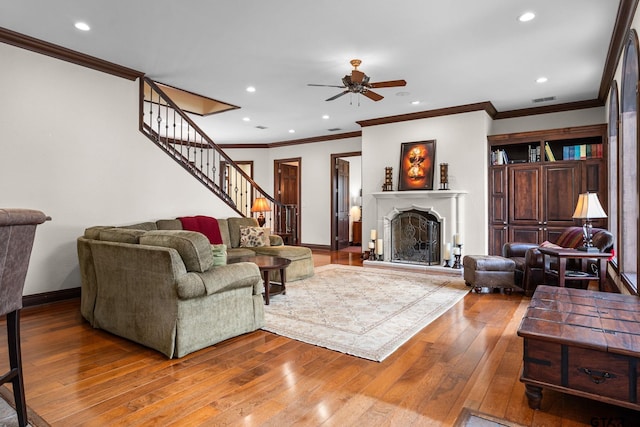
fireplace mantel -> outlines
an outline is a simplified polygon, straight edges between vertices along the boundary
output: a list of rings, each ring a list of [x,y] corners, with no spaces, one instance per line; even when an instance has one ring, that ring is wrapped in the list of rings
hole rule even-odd
[[[370,193],[377,199],[382,199],[403,198],[407,199],[428,198],[455,198],[461,195],[467,194],[467,191],[461,190],[419,190],[417,191],[387,191]]]

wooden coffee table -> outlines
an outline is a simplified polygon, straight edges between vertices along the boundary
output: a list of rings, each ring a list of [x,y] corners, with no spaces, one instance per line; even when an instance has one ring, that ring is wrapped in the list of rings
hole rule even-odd
[[[538,285],[518,331],[518,335],[524,338],[523,369],[520,380],[525,383],[529,407],[539,409],[542,398],[542,389],[546,388],[634,409],[640,411],[640,298],[634,296],[542,285]]]
[[[251,262],[257,265],[262,275],[265,290],[264,295],[266,305],[269,305],[270,295],[282,294],[286,294],[286,277],[285,272],[286,268],[291,262],[290,260],[285,258],[265,255],[259,255],[255,256],[249,256],[229,259],[228,263]],[[270,281],[269,272],[279,270],[281,281],[279,284],[272,284]]]

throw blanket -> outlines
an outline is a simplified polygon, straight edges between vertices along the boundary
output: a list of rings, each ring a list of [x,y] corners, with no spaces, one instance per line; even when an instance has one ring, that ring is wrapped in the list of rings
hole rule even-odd
[[[183,230],[194,231],[204,234],[209,240],[211,244],[221,244],[223,243],[217,219],[207,216],[197,215],[199,216],[183,217],[177,218],[181,221]]]

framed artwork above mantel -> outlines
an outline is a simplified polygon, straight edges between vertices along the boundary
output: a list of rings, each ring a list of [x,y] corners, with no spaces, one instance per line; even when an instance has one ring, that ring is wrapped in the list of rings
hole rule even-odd
[[[401,143],[401,149],[399,175],[398,191],[417,190],[433,190],[434,184],[435,140],[430,140],[426,141]]]

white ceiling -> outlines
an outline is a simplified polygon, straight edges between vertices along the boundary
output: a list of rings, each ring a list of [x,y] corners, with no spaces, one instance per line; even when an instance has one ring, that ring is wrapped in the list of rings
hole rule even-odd
[[[184,1],[150,0],[0,0],[0,26],[5,28],[143,72],[155,80],[242,107],[236,110],[195,120],[219,144],[275,142],[361,130],[355,121],[488,101],[500,112],[597,98],[619,2],[611,0],[348,0],[237,0],[223,1],[201,0]],[[342,76],[350,72],[353,57],[363,60],[359,69],[369,75],[372,82],[405,78],[408,86],[375,90],[386,98],[378,102],[349,94],[328,103],[323,100],[342,91],[336,88],[308,87],[307,83],[340,85]],[[516,18],[525,11],[536,12],[536,20],[521,24]],[[75,21],[87,21],[92,31],[84,33],[74,28]],[[534,105],[532,99],[555,96],[557,100]],[[535,83],[539,76],[547,76],[548,83]],[[250,85],[257,87],[255,94],[244,91]]]

